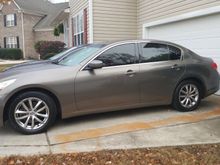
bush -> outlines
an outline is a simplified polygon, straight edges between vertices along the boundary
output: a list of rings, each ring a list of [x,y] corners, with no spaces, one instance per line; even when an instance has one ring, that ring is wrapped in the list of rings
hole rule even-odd
[[[59,30],[56,26],[54,29],[54,33],[53,31],[54,35],[55,36],[59,36],[60,35]]]
[[[54,56],[55,55],[57,54],[55,53],[50,53],[46,55],[45,55],[43,59],[45,60],[50,58]]]
[[[14,60],[18,60],[23,59],[23,53],[21,49],[11,48],[0,48],[0,59]]]
[[[65,49],[64,46],[65,48],[65,43],[58,41],[39,41],[35,44],[35,48],[36,52],[40,54],[41,59],[45,59],[49,57],[47,56],[51,56],[53,55],[61,52]]]
[[[54,28],[54,33],[53,31],[54,35],[55,36],[60,36],[60,34],[64,34],[64,27],[63,23],[60,23],[59,25]]]

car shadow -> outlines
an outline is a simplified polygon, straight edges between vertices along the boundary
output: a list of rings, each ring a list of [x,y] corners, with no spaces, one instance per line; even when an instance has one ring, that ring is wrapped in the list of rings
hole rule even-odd
[[[57,122],[56,125],[62,123],[62,125],[71,125],[78,124],[86,122],[90,122],[99,121],[104,120],[102,121],[109,120],[113,120],[117,119],[122,120],[125,118],[133,117],[144,115],[158,115],[158,116],[165,113],[171,113],[177,115],[191,113],[196,113],[208,111],[211,109],[212,109],[218,105],[218,104],[215,99],[214,101],[211,99],[206,99],[202,101],[201,104],[197,110],[192,112],[180,112],[174,109],[170,106],[158,106],[148,107],[133,109],[128,109],[116,111],[107,112],[92,114],[80,116],[73,117]],[[220,101],[220,96],[219,98],[219,103]]]

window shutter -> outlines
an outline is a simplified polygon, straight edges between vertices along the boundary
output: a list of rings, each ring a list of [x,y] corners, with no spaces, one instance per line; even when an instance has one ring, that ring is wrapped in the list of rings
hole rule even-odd
[[[83,12],[84,22],[84,37],[83,41],[84,39],[84,44],[87,44],[88,42],[88,40],[87,37],[88,39],[87,35],[88,37],[87,33],[88,29],[87,31],[87,8],[85,8]]]
[[[74,18],[71,19],[72,25],[72,46],[75,46],[74,39]]]
[[[20,48],[19,41],[19,36],[15,37],[17,38],[17,48]]]
[[[18,15],[14,14],[14,25],[17,26],[17,16]]]
[[[6,37],[4,37],[4,48],[6,48]]]
[[[4,15],[4,27],[6,27],[6,15]]]

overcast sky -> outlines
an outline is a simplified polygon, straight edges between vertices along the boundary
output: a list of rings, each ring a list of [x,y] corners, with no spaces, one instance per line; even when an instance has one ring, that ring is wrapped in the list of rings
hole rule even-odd
[[[50,0],[51,2],[56,3],[63,2],[67,2],[69,0]]]

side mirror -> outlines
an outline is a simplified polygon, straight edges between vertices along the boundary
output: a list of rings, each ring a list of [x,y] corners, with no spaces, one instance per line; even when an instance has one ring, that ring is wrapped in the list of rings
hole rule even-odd
[[[104,64],[103,63],[102,61],[98,60],[94,60],[88,64],[88,67],[93,70],[93,69],[97,69],[102,68]]]

